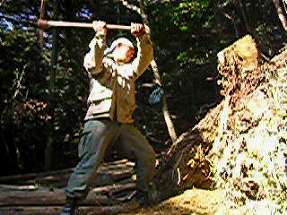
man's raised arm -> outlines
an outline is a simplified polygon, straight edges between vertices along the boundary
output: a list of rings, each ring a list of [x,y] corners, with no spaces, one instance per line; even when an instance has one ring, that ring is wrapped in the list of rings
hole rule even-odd
[[[89,44],[90,50],[85,56],[84,61],[84,66],[87,71],[93,76],[94,76],[98,74],[103,71],[103,63],[104,51],[107,47],[106,42],[106,36],[107,32],[106,23],[102,21],[94,21],[93,23],[93,27],[96,33],[95,36]]]
[[[131,29],[131,33],[136,37],[137,43],[137,50],[138,48],[137,56],[132,63],[132,68],[134,72],[135,78],[137,78],[142,75],[147,68],[150,64],[154,57],[153,48],[152,42],[150,38],[150,31],[148,26],[136,24],[132,24]]]

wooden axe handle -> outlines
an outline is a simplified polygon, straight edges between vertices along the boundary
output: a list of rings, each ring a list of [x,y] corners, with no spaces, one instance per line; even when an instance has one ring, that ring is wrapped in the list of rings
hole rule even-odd
[[[41,19],[38,21],[38,25],[41,29],[45,29],[49,27],[71,27],[88,28],[93,28],[93,24],[91,23],[73,22],[62,21],[58,21],[46,20]],[[106,25],[108,29],[117,30],[131,30],[131,28],[130,26],[120,25],[110,24],[108,24]]]

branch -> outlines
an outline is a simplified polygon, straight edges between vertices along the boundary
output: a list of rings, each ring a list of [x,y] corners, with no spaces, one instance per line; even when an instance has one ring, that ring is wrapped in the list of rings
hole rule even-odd
[[[164,94],[163,99],[163,105],[162,109],[164,117],[168,130],[170,137],[173,143],[177,138],[177,136],[174,125],[173,123],[168,109],[167,100]],[[125,6],[129,9],[136,11],[142,18],[143,22],[148,26],[149,26],[148,19],[146,14],[144,10],[144,1],[142,0],[140,0],[140,8],[134,5],[128,3],[128,1],[124,0],[120,0],[124,6]],[[155,60],[153,59],[151,63],[152,70],[154,74],[155,80],[156,83],[160,86],[162,86],[162,82],[159,71],[158,66]]]
[[[24,76],[25,70],[27,65],[25,65],[20,75],[19,74],[18,72],[16,75],[17,76],[14,85],[15,83],[15,91],[13,95],[12,100],[14,100],[17,96],[20,91],[21,87],[21,82]]]
[[[136,12],[140,15],[141,15],[141,9],[135,5],[131,4],[126,0],[119,0],[122,4],[124,6],[127,8]]]
[[[280,4],[280,0],[273,0],[274,5],[277,11],[278,16],[285,31],[287,31],[287,22],[286,15],[284,13]],[[284,2],[285,4],[285,1]]]
[[[0,3],[0,7],[4,4],[6,0],[2,0]]]
[[[229,14],[223,11],[221,11],[224,16],[232,22],[235,32],[236,37],[239,37],[239,32],[236,25],[235,18]]]
[[[167,100],[165,94],[163,97],[163,105],[162,109],[164,116],[165,121],[168,129],[169,134],[173,143],[176,141],[177,137],[177,136],[174,125],[172,121],[171,116],[168,109]],[[161,86],[162,86],[162,82],[159,71],[158,66],[155,60],[154,59],[151,63],[151,66],[157,83]],[[142,16],[143,22],[147,25],[149,25],[148,20],[148,18],[144,10],[144,1],[142,0],[140,0],[140,11],[141,11],[140,15]]]

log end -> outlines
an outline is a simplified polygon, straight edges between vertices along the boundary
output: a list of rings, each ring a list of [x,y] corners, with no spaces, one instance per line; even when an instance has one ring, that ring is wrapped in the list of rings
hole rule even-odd
[[[244,70],[252,70],[256,69],[259,65],[259,62],[261,57],[260,52],[257,47],[257,45],[255,41],[250,35],[247,35],[238,40],[228,47],[224,49],[217,54],[218,60],[219,65],[226,64],[230,65],[235,63],[237,66]]]
[[[219,73],[223,78],[217,82],[222,86],[221,94],[224,96],[231,95],[235,95],[239,98],[255,89],[261,79],[261,71],[260,67],[261,61],[261,53],[257,46],[256,42],[250,35],[246,35],[218,53],[217,55],[218,61],[218,69]],[[238,99],[234,97],[233,101],[238,100]]]

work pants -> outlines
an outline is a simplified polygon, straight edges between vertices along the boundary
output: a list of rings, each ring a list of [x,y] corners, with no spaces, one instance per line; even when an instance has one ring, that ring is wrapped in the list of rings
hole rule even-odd
[[[155,153],[152,147],[138,129],[131,124],[124,124],[109,120],[109,119],[100,119],[95,120],[90,120],[85,123],[83,131],[81,135],[78,153],[79,151],[80,162],[78,163],[69,179],[68,184],[65,190],[67,197],[81,200],[86,197],[91,186],[95,180],[97,173],[97,171],[104,158],[107,149],[112,143],[119,144],[122,149],[129,154],[134,156],[136,161],[137,189],[144,192],[149,192],[155,171]]]

